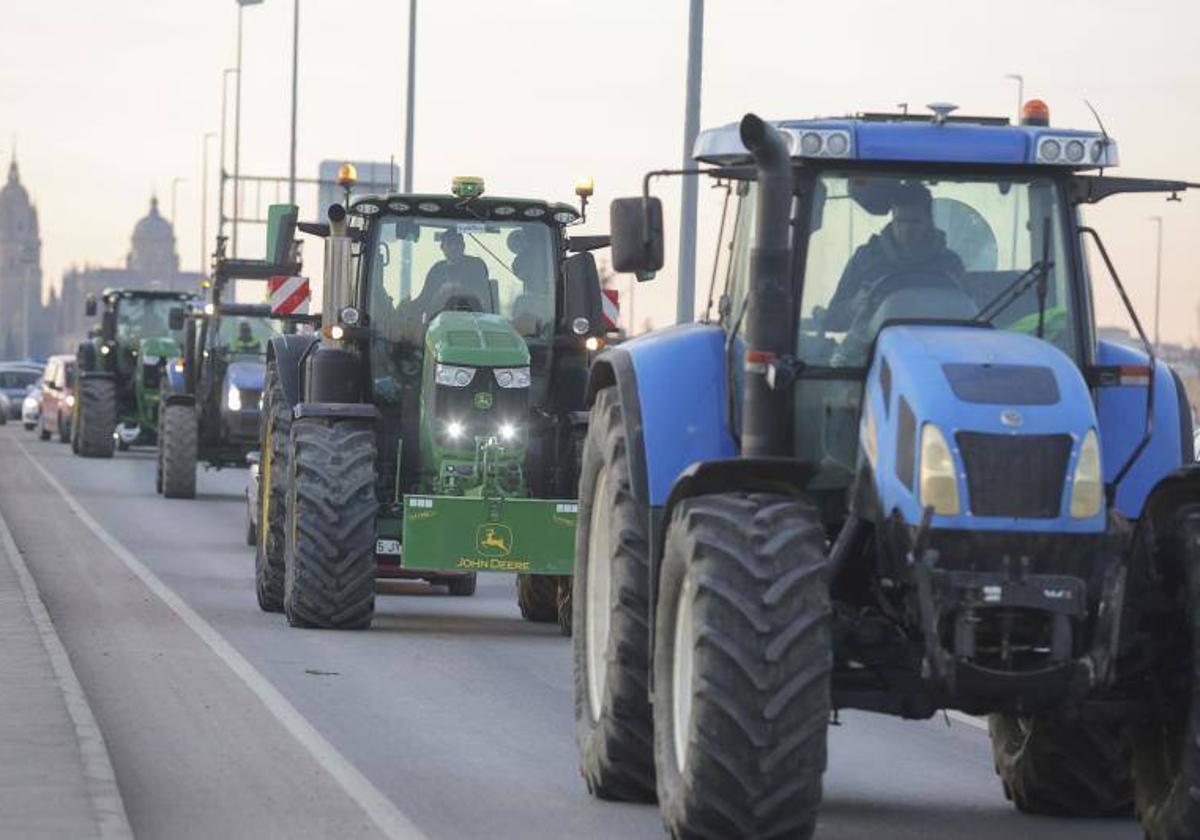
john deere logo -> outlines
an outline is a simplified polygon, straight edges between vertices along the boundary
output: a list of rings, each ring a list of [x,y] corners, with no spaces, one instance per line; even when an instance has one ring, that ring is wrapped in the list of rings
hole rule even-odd
[[[511,529],[506,525],[494,523],[477,526],[476,537],[476,550],[485,557],[498,558],[508,556],[512,550],[513,539]]]
[[[491,393],[486,391],[475,392],[473,403],[476,409],[483,411],[490,410],[493,405],[493,397]]]

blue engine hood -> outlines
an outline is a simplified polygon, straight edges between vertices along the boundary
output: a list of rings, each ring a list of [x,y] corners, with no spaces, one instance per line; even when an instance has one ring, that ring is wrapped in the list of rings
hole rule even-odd
[[[226,387],[233,386],[243,390],[253,390],[262,391],[265,379],[265,365],[262,361],[252,360],[240,360],[229,363],[225,377]]]
[[[864,392],[877,429],[877,457],[873,469],[885,512],[898,509],[908,523],[919,523],[922,511],[913,488],[897,477],[905,473],[903,458],[911,452],[918,461],[913,471],[919,470],[919,435],[924,423],[934,423],[941,429],[953,452],[959,472],[959,495],[965,510],[960,516],[934,516],[934,527],[1044,531],[1103,531],[1104,514],[1085,520],[980,516],[971,514],[964,461],[955,437],[960,431],[1009,436],[1032,435],[1070,435],[1072,439],[1066,477],[1073,475],[1080,442],[1089,429],[1097,429],[1096,411],[1088,388],[1075,362],[1054,346],[1033,336],[998,330],[957,326],[897,325],[881,331]],[[907,403],[917,441],[906,447],[907,429],[900,428],[900,401]],[[999,474],[994,481],[1012,481],[1016,478]],[[865,410],[859,438],[865,441]],[[1064,507],[1069,496],[1069,486],[1063,491]]]

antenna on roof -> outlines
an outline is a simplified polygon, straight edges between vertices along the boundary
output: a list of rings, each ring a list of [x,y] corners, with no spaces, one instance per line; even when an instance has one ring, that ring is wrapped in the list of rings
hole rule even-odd
[[[1110,138],[1100,117],[1095,107],[1086,99],[1084,99],[1085,105],[1088,107],[1097,123],[1101,133],[1105,151],[1105,159],[1107,159],[1107,153],[1110,142]],[[1103,176],[1103,166],[1101,166],[1099,171],[1101,176]]]

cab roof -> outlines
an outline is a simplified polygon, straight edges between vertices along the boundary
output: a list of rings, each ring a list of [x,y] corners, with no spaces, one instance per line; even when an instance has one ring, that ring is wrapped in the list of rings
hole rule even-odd
[[[928,115],[888,114],[860,114],[853,117],[779,121],[771,123],[785,134],[793,161],[865,161],[876,162],[971,164],[985,166],[1034,166],[1074,171],[1111,167],[1118,164],[1117,143],[1102,132],[1065,129],[1044,125],[1012,125],[1006,118],[949,116],[953,106],[930,106],[935,113]],[[750,155],[741,141],[737,122],[701,132],[694,143],[693,156],[697,161],[722,166],[750,163]]]
[[[197,297],[193,293],[156,289],[139,289],[105,288],[100,296],[106,301],[112,301],[120,298],[165,299],[185,301],[191,301]]]
[[[514,198],[488,195],[466,198],[445,194],[394,194],[370,195],[355,198],[348,209],[351,214],[366,216],[379,214],[452,218],[479,220],[539,221],[564,225],[580,219],[579,209],[569,204],[524,198]]]

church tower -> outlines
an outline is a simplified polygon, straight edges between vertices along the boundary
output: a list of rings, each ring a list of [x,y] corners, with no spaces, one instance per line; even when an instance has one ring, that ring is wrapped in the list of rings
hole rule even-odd
[[[41,241],[39,235],[37,212],[19,178],[18,166],[14,155],[8,170],[7,181],[0,189],[0,360],[31,357],[43,351],[43,338],[38,330],[42,317],[41,295],[42,279],[40,260]]]

